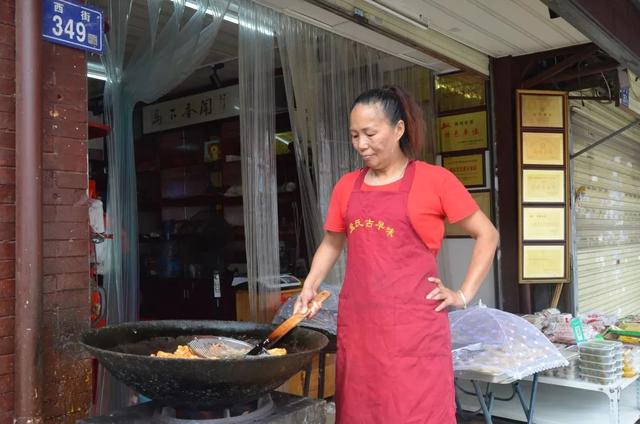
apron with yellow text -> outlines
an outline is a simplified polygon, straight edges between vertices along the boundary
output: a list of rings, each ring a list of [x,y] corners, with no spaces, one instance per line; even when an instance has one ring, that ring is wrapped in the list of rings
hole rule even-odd
[[[438,275],[435,256],[419,237],[410,222],[407,207],[408,197],[415,173],[416,163],[410,162],[401,181],[400,191],[362,191],[366,169],[362,171],[355,183],[347,208],[347,269],[339,301],[336,390],[337,424],[444,424],[455,423],[454,389],[449,324],[446,311],[434,312],[440,301],[427,300],[426,295],[437,286],[426,278]]]

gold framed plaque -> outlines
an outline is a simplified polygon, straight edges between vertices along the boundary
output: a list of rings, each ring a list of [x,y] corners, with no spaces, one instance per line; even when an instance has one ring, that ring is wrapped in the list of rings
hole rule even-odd
[[[481,211],[490,219],[492,219],[491,208],[491,191],[479,191],[475,192],[469,192],[478,205]],[[447,219],[445,222],[445,237],[469,237],[459,226],[449,223]]]
[[[484,161],[485,157],[484,153],[479,153],[475,154],[450,156],[443,156],[442,161],[443,167],[451,171],[465,186],[470,188],[477,187],[483,187],[486,185],[485,176],[485,170]]]
[[[572,280],[569,270],[571,242],[569,206],[568,114],[568,93],[563,91],[541,90],[517,90],[516,98],[518,134],[517,138],[519,190],[518,203],[519,283],[566,283]]]
[[[555,128],[564,128],[564,99],[563,95],[525,94],[521,94],[521,127],[528,127]]]
[[[525,165],[564,165],[564,133],[534,132],[522,132],[522,163]]]
[[[487,134],[487,117],[486,111],[476,112],[452,115],[438,118],[438,136],[440,144],[440,150],[442,153],[466,150],[484,149],[488,149]]]
[[[467,71],[457,71],[450,74],[438,75],[435,80],[436,96],[438,111],[443,112],[483,106],[486,104],[486,86],[487,82],[486,78],[477,74]]]
[[[524,245],[522,255],[522,277],[524,280],[549,279],[562,279],[566,278],[565,255],[565,245]]]
[[[565,199],[565,189],[566,183],[564,170],[534,169],[526,169],[522,171],[522,201],[525,203],[539,202],[537,203],[564,203]]]
[[[524,207],[522,211],[522,221],[523,237],[524,241],[563,241],[565,238],[565,226],[566,216],[564,207]]]

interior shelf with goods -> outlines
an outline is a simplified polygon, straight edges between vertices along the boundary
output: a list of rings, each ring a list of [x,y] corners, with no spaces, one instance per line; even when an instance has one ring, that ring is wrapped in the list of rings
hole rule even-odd
[[[103,287],[103,277],[100,263],[104,258],[99,255],[98,245],[111,238],[110,234],[105,233],[104,204],[104,199],[106,199],[107,185],[106,158],[104,144],[104,140],[111,131],[109,126],[97,121],[94,115],[88,121],[88,153],[89,199],[89,223],[91,242],[89,246],[90,268],[91,324],[95,329],[106,325],[106,296]]]
[[[135,144],[139,223],[140,285],[141,293],[141,319],[236,319],[235,290],[231,284],[234,277],[244,273],[246,264],[242,191],[242,175],[239,119],[235,117],[139,136]],[[278,186],[278,219],[280,239],[281,273],[305,270],[298,258],[306,256],[302,230],[300,197],[293,145],[286,143],[289,127],[287,114],[278,114],[276,128],[281,135],[276,142]]]

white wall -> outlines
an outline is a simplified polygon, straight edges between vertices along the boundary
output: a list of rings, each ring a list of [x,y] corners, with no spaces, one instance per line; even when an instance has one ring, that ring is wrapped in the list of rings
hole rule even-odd
[[[438,262],[441,279],[446,286],[452,289],[458,290],[465,276],[472,252],[475,240],[468,238],[449,238],[444,240],[438,256]],[[474,299],[470,303],[474,305],[481,299],[484,304],[490,307],[496,307],[494,269],[492,267]]]

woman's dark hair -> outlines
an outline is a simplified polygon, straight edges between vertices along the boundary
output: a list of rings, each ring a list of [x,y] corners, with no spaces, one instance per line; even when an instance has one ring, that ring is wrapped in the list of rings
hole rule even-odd
[[[371,89],[362,93],[357,97],[352,106],[352,110],[357,104],[380,104],[391,125],[396,125],[399,120],[403,120],[405,127],[405,131],[400,140],[400,146],[404,154],[411,158],[416,158],[420,153],[424,144],[425,132],[425,125],[422,110],[406,91],[399,87],[395,86],[385,86],[381,88]]]

